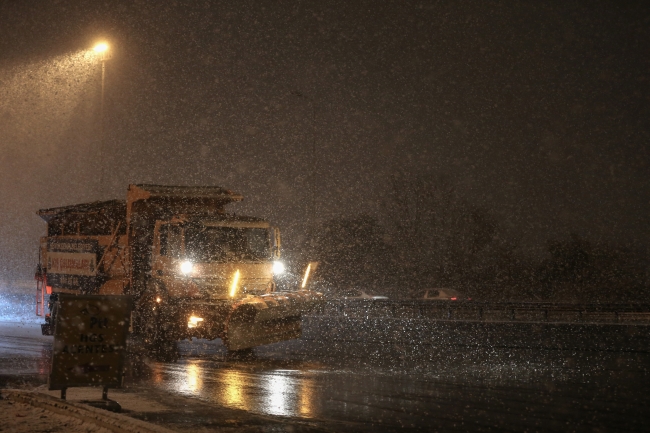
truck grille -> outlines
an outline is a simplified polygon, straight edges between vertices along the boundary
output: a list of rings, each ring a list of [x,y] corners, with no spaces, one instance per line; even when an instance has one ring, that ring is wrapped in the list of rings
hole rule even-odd
[[[194,283],[198,286],[201,296],[207,299],[225,299],[229,297],[231,281],[221,278],[216,278],[212,279],[194,279]],[[244,278],[238,283],[237,298],[243,295],[260,295],[266,293],[270,283],[270,280],[263,278]]]

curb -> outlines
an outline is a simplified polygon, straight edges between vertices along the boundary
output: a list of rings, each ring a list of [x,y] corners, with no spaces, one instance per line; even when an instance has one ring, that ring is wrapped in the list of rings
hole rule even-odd
[[[0,391],[0,399],[4,399],[26,404],[43,409],[49,412],[72,417],[88,423],[90,423],[116,433],[174,433],[172,430],[123,415],[96,408],[82,404],[59,399],[52,396],[29,391],[9,389],[4,389]]]

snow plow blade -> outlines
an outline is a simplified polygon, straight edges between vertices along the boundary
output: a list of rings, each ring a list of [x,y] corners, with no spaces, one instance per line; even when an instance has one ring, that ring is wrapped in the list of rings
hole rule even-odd
[[[258,296],[248,296],[235,304],[225,323],[225,334],[222,339],[229,350],[234,351],[297,338],[301,337],[301,315],[310,311],[318,305],[324,302],[323,294],[312,291],[298,291],[296,292],[279,292]]]

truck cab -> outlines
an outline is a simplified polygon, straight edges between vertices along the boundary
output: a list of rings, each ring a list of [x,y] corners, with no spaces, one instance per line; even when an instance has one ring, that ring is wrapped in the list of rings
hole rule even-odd
[[[203,219],[174,218],[168,221],[156,221],[153,248],[152,275],[163,283],[169,297],[185,297],[212,300],[238,299],[250,295],[261,295],[275,291],[273,264],[277,249],[272,244],[272,239],[279,239],[278,231],[272,229],[267,221],[256,218],[225,215],[219,218]]]

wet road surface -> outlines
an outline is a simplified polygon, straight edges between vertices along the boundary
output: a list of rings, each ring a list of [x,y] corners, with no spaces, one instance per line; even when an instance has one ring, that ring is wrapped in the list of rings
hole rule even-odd
[[[650,359],[647,354],[624,352],[589,352],[470,348],[434,353],[401,350],[389,345],[369,348],[349,341],[346,356],[328,354],[327,344],[314,341],[294,341],[258,348],[253,357],[238,359],[229,358],[223,344],[198,340],[179,344],[179,361],[171,363],[156,362],[135,351],[122,393],[140,395],[167,405],[163,412],[132,411],[129,415],[181,430],[192,427],[240,426],[260,431],[646,431],[650,424],[648,367]],[[30,324],[20,326],[0,323],[0,387],[43,386],[49,369],[50,337],[40,336],[36,327]]]

